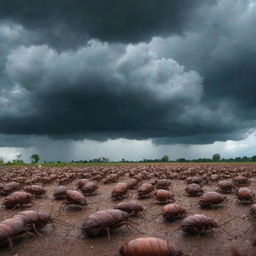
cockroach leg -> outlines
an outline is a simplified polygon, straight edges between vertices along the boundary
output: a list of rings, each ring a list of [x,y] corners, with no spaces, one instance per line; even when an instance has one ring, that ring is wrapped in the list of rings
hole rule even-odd
[[[34,231],[37,235],[41,236],[43,235],[39,233],[36,228],[35,224],[33,222],[32,226]]]

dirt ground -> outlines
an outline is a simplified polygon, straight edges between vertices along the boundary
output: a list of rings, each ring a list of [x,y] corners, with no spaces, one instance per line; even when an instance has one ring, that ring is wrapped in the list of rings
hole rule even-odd
[[[88,206],[87,210],[82,210],[66,209],[57,219],[62,220],[64,223],[56,222],[55,229],[49,224],[42,232],[41,236],[36,235],[27,237],[15,242],[13,251],[7,246],[0,248],[0,255],[5,256],[13,255],[20,256],[90,256],[103,255],[112,256],[117,255],[120,247],[124,241],[143,236],[153,236],[167,240],[169,244],[174,245],[179,248],[185,253],[192,256],[211,256],[230,255],[230,248],[235,247],[243,249],[251,256],[256,255],[256,248],[252,248],[251,241],[252,236],[255,231],[251,230],[244,234],[247,229],[254,224],[252,221],[241,217],[247,216],[250,206],[238,204],[234,199],[234,194],[228,195],[228,203],[214,209],[200,209],[198,203],[199,197],[188,197],[184,195],[185,182],[180,180],[172,180],[172,185],[170,190],[174,193],[176,202],[180,204],[187,210],[189,214],[202,213],[215,218],[220,225],[233,216],[240,216],[222,227],[225,231],[217,229],[205,235],[199,236],[190,236],[186,235],[179,229],[181,220],[173,223],[164,222],[161,216],[153,219],[161,213],[162,205],[152,204],[152,198],[138,201],[145,207],[145,212],[146,219],[139,217],[132,218],[132,224],[144,234],[140,234],[135,231],[131,232],[124,226],[112,232],[111,235],[112,241],[109,241],[108,237],[104,236],[93,238],[88,238],[81,235],[80,228],[85,218],[97,210],[109,209],[118,203],[111,200],[111,191],[115,183],[106,185],[100,183],[98,194],[94,196],[87,196]],[[61,201],[52,200],[53,191],[57,184],[52,184],[44,187],[47,189],[47,197],[35,200],[35,206],[29,209],[41,210],[50,213],[53,207],[53,216],[56,216],[60,206]],[[1,207],[0,212],[1,220],[12,216],[21,210],[7,210]],[[256,179],[251,177],[251,182],[249,186],[253,191],[256,191]],[[137,197],[134,189],[129,194],[129,198],[122,201],[128,201]],[[205,191],[212,191],[216,190],[216,185],[208,186],[203,186]],[[66,186],[69,188],[75,189],[76,180]],[[124,181],[129,178],[125,176],[118,181]],[[227,234],[228,232],[232,237]]]

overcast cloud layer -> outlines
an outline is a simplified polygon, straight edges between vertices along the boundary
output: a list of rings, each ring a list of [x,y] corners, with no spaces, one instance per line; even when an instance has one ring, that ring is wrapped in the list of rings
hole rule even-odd
[[[35,147],[37,151],[43,151],[42,138],[48,138],[52,146],[65,141],[66,155],[70,155],[75,149],[74,143],[92,144],[93,139],[102,146],[102,142],[110,139],[119,145],[136,140],[134,147],[139,149],[139,140],[144,141],[144,150],[151,143],[155,155],[162,153],[169,146],[158,146],[175,144],[176,149],[198,144],[209,144],[216,145],[216,141],[246,141],[254,132],[256,121],[256,71],[256,0],[227,0],[211,1],[201,0],[117,1],[51,1],[8,1],[2,0],[0,6],[0,147]],[[196,149],[199,155],[205,146]],[[188,151],[183,150],[188,157]]]

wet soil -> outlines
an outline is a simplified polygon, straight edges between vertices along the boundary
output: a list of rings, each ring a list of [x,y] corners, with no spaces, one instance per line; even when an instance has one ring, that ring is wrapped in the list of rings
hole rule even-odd
[[[243,217],[248,216],[249,209],[250,205],[241,205],[236,202],[234,194],[228,195],[228,203],[224,203],[219,207],[212,209],[200,209],[198,203],[199,197],[188,197],[184,195],[184,191],[185,185],[183,181],[177,180],[172,180],[172,185],[170,190],[174,193],[176,202],[180,204],[187,210],[189,214],[202,213],[215,218],[220,225],[234,216],[241,216],[222,226],[223,230],[220,228],[201,236],[190,236],[186,235],[179,229],[181,220],[170,223],[164,222],[161,216],[153,219],[161,213],[162,205],[152,203],[152,198],[138,201],[145,207],[145,212],[146,219],[139,217],[132,218],[131,224],[144,234],[141,234],[134,230],[130,232],[126,225],[110,233],[112,241],[109,241],[108,236],[104,236],[93,238],[88,238],[81,235],[80,227],[85,218],[97,210],[110,209],[118,202],[111,201],[111,190],[115,184],[100,184],[97,195],[93,196],[87,196],[88,208],[84,210],[66,208],[56,219],[62,220],[55,223],[55,230],[51,224],[42,230],[41,236],[37,235],[29,235],[19,241],[15,241],[13,251],[7,246],[0,248],[0,255],[5,256],[13,255],[20,256],[95,256],[99,255],[104,256],[116,256],[123,242],[141,236],[153,236],[165,239],[171,244],[179,248],[185,253],[192,256],[211,256],[230,255],[230,247],[242,248],[250,256],[256,256],[256,249],[251,246],[251,239],[255,230],[252,229],[245,234],[246,230],[253,225],[253,221]],[[52,211],[52,215],[56,217],[62,201],[52,200],[53,191],[57,184],[52,184],[44,187],[47,189],[47,197],[34,200],[35,205],[30,208],[45,211],[49,213]],[[7,210],[1,207],[0,212],[1,220],[12,216],[20,211],[20,209],[12,210]],[[128,198],[122,201],[127,201],[137,198],[136,190],[131,190]],[[216,190],[216,185],[208,185],[203,187],[205,191],[212,191]],[[254,191],[256,190],[256,178],[251,178],[250,188]],[[75,190],[77,180],[66,186]],[[120,181],[124,181],[129,177],[123,177]]]

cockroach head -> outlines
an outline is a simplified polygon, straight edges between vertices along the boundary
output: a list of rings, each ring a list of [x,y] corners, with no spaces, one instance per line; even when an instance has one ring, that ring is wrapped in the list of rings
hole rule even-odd
[[[130,215],[126,212],[121,210],[120,210],[122,213],[123,218],[128,219]]]

